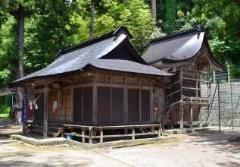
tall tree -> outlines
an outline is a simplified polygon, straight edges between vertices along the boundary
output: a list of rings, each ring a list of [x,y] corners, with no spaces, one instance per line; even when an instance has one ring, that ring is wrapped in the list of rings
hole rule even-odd
[[[94,31],[93,33],[94,29],[94,23],[95,9],[95,0],[91,0],[91,9],[90,16],[91,14],[90,18],[90,22],[89,33],[89,39],[92,39],[93,37]]]
[[[156,0],[151,0],[151,5],[152,11],[153,21],[156,25],[157,19],[157,13],[156,4]]]
[[[177,13],[177,4],[176,0],[165,0],[165,13],[166,31],[169,33],[173,32],[175,29],[176,13],[177,15],[176,11]]]

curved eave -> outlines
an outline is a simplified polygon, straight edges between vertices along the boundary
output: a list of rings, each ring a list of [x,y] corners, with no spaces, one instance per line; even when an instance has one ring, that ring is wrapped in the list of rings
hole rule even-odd
[[[165,63],[167,67],[168,66],[173,64],[177,64],[175,65],[178,66],[195,58],[198,56],[202,55],[198,53],[200,53],[203,46],[203,43],[205,43],[209,54],[208,55],[208,59],[213,66],[212,68],[216,71],[222,71],[227,68],[226,67],[217,61],[215,57],[214,57],[212,53],[208,42],[206,38],[207,37],[204,37],[200,48],[197,50],[196,54],[193,55],[188,57],[189,58],[176,60],[175,59],[163,58],[157,61],[149,63],[152,65],[161,63],[163,67]],[[170,65],[167,65],[168,64]]]
[[[209,52],[209,56],[210,60],[212,63],[213,64],[215,65],[215,70],[218,71],[224,71],[226,68],[224,65],[219,62],[218,63],[218,59],[217,61],[216,59],[213,55],[208,42],[206,38],[205,36],[204,41]]]

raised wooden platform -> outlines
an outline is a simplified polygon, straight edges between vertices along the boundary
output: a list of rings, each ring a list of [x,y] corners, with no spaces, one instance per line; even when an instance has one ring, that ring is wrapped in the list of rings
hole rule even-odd
[[[79,138],[81,142],[86,143],[84,142],[93,143],[102,143],[105,141],[107,141],[119,139],[131,139],[133,140],[137,138],[152,137],[158,137],[163,135],[162,128],[160,124],[151,124],[131,125],[122,125],[102,126],[88,126],[84,125],[68,124],[63,124],[63,126],[65,130],[65,135],[70,138]]]

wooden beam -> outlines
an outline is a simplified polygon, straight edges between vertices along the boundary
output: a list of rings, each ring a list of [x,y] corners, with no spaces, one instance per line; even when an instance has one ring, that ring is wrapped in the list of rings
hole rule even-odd
[[[49,92],[48,84],[45,84],[44,87],[44,115],[43,130],[43,137],[46,138],[47,138],[48,130],[48,90]]]

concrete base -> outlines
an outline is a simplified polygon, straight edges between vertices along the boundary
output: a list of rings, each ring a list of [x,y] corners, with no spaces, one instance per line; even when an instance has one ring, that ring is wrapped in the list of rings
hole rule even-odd
[[[140,145],[151,144],[158,142],[170,142],[172,140],[176,141],[176,138],[171,136],[172,137],[165,136],[161,136],[163,137],[153,138],[140,139],[132,140],[121,140],[117,141],[105,142],[101,144],[100,143],[94,144],[83,143],[71,140],[68,140],[67,142],[70,146],[80,148],[88,149],[103,148],[108,147],[115,148],[128,147]]]
[[[34,137],[30,137],[19,135],[11,135],[11,138],[17,140],[22,141],[22,142],[38,146],[57,145],[66,144],[73,147],[77,147],[87,149],[99,148],[108,147],[124,147],[140,145],[147,144],[151,144],[157,142],[168,142],[177,138],[171,135],[172,134],[182,134],[200,132],[209,132],[211,131],[211,127],[207,128],[203,128],[185,129],[178,129],[164,130],[164,136],[153,138],[138,139],[132,140],[123,140],[115,141],[100,143],[92,144],[86,143],[82,143],[77,141],[71,140],[66,140],[68,139],[62,137],[58,138],[49,138],[45,139]]]
[[[183,134],[190,133],[194,133],[196,129],[195,128],[193,129],[189,129],[183,128],[185,129],[174,129],[164,130],[164,134]]]
[[[12,139],[21,141],[25,143],[28,143],[29,144],[38,146],[43,145],[57,145],[66,143],[67,140],[66,139],[62,137],[58,138],[52,138],[42,139],[38,139],[34,138],[21,135],[11,135],[11,137]]]
[[[21,141],[25,143],[37,146],[42,146],[57,145],[66,144],[70,146],[70,147],[74,147],[86,149],[102,148],[106,147],[110,147],[115,148],[133,146],[147,144],[151,144],[157,142],[168,142],[174,139],[174,140],[177,138],[173,137],[164,136],[157,138],[148,138],[144,139],[128,140],[121,140],[117,141],[105,142],[101,144],[99,143],[95,144],[83,143],[72,140],[68,140],[62,137],[58,138],[38,139],[34,138],[20,135],[11,135],[11,138],[15,140]]]

